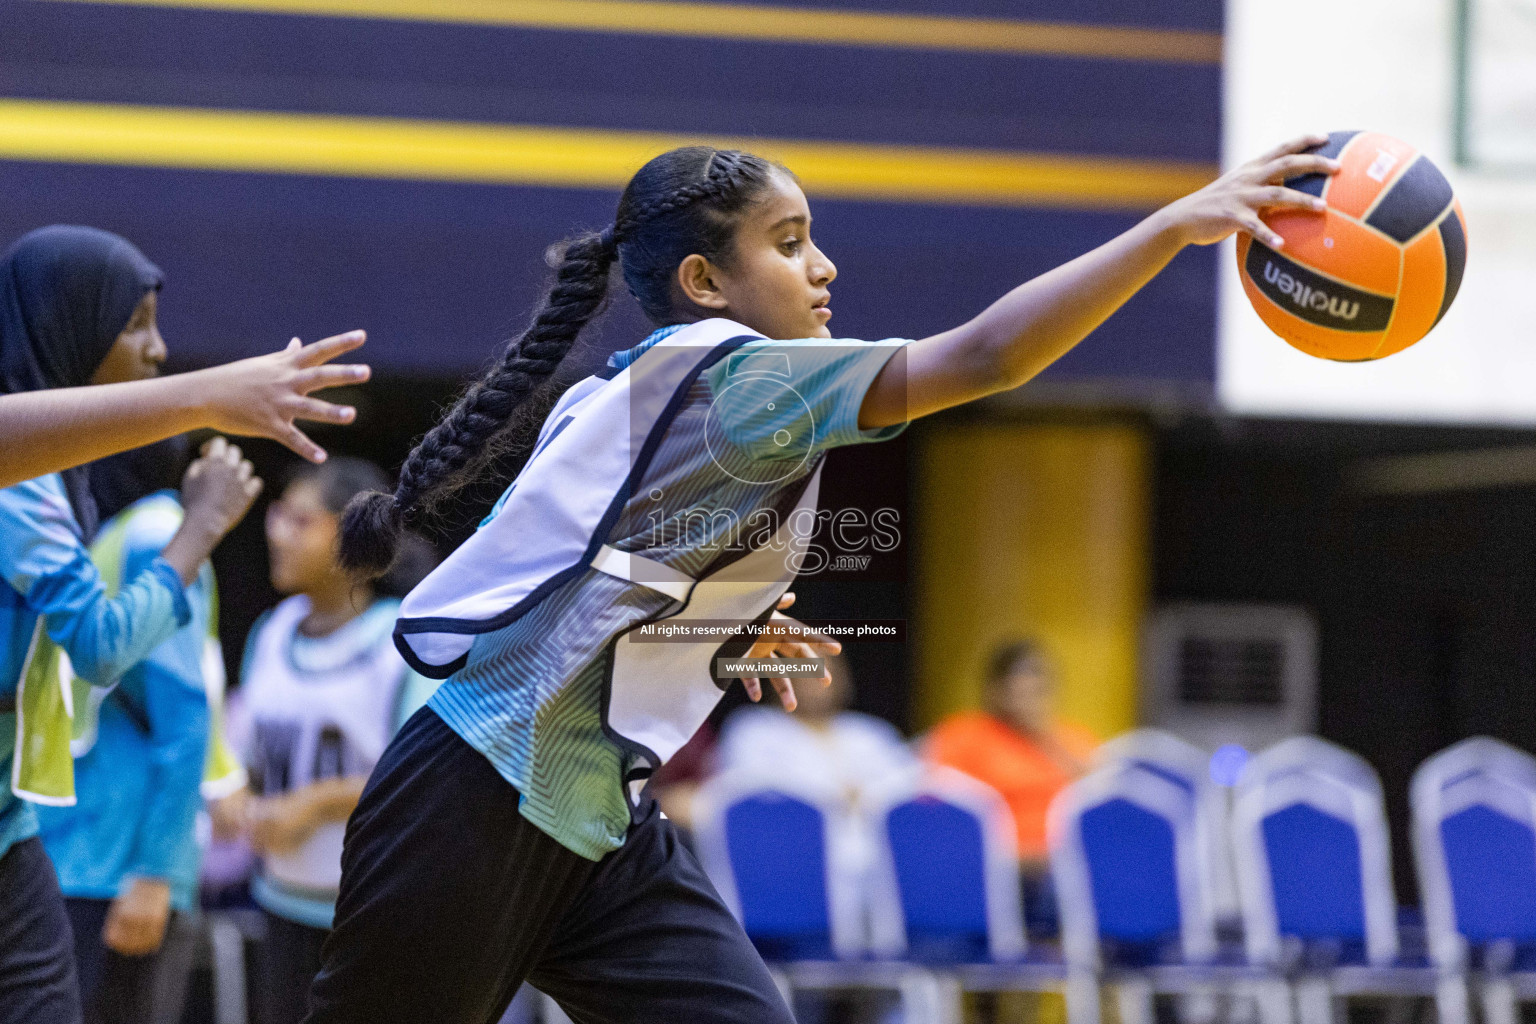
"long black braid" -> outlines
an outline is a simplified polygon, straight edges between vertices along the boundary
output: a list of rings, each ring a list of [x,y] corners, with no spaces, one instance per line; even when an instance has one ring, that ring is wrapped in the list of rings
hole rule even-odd
[[[347,569],[369,577],[384,573],[395,559],[404,527],[417,524],[474,478],[504,445],[494,445],[517,419],[513,414],[539,385],[551,378],[582,330],[605,306],[612,265],[621,262],[626,284],[648,317],[661,326],[682,319],[674,307],[672,278],[683,259],[694,252],[719,263],[729,259],[736,217],[765,190],[775,165],[750,153],[688,146],[658,156],[636,173],[622,195],[614,224],[603,232],[583,234],[566,242],[553,284],[528,331],[509,343],[499,362],[469,387],[440,423],[425,435],[403,464],[394,493],[372,492],[359,495],[346,507],[341,530],[341,562]]]

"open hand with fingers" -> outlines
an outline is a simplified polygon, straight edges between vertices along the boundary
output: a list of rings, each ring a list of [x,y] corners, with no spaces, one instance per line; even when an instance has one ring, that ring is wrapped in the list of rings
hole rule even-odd
[[[331,361],[364,345],[366,332],[357,330],[305,345],[296,337],[281,351],[200,371],[208,385],[209,424],[216,430],[238,435],[262,437],[278,441],[312,462],[323,462],[326,453],[294,424],[295,419],[331,424],[349,424],[355,417],[355,409],[310,397],[311,392],[327,388],[364,382],[371,376],[369,366],[358,364],[327,365]]]
[[[783,639],[771,636],[765,637],[754,644],[747,654],[748,659],[780,658],[791,659],[811,659],[841,653],[842,645],[781,612],[795,602],[794,593],[785,593],[779,600],[769,620],[770,624],[789,624],[795,627],[795,634],[805,636],[805,640]],[[786,711],[793,711],[797,705],[793,684],[788,676],[768,677]],[[756,676],[742,679],[750,700],[756,702],[762,698],[761,679]],[[829,670],[824,670],[822,676],[814,680],[824,686],[830,685],[832,678]]]
[[[1326,205],[1322,199],[1284,186],[1284,180],[1307,174],[1333,175],[1341,168],[1338,160],[1305,151],[1324,145],[1329,138],[1321,133],[1298,137],[1230,171],[1207,186],[1166,206],[1160,215],[1171,218],[1184,244],[1209,245],[1239,231],[1250,233],[1271,248],[1279,249],[1285,241],[1262,221],[1261,212],[1273,209],[1289,209],[1321,213]]]

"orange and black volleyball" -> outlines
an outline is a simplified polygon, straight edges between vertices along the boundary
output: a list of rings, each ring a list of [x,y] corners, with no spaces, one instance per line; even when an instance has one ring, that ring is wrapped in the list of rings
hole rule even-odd
[[[1339,361],[1372,361],[1402,350],[1424,337],[1446,314],[1461,284],[1467,251],[1465,219],[1448,180],[1424,154],[1407,143],[1377,132],[1335,131],[1318,151],[1341,161],[1337,175],[1307,175],[1287,180],[1285,185],[1323,198],[1328,207],[1322,214],[1288,210],[1267,213],[1263,220],[1285,240],[1279,252],[1245,234],[1238,236],[1237,257],[1241,279],[1250,302],[1267,325],[1295,348],[1314,356]]]

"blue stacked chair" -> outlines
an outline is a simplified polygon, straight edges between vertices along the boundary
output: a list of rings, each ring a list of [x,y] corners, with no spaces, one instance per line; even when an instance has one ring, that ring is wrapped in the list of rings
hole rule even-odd
[[[1389,839],[1380,782],[1372,768],[1359,756],[1318,738],[1305,736],[1282,741],[1251,760],[1239,779],[1231,826],[1248,957],[1268,972],[1269,984],[1262,988],[1261,1005],[1267,1024],[1289,1024],[1293,1001],[1306,1024],[1331,1022],[1336,998],[1358,993],[1428,994],[1434,991],[1434,976],[1424,965],[1401,958]]]
[[[1098,1024],[1101,983],[1113,983],[1123,1024],[1147,1024],[1152,1018],[1151,998],[1155,992],[1200,992],[1232,980],[1219,963],[1211,896],[1207,811],[1190,786],[1154,767],[1131,760],[1105,764],[1065,789],[1052,804],[1050,822],[1051,862],[1061,912],[1063,951],[1068,971],[1068,1012],[1072,1024]]]
[[[1139,728],[1119,735],[1105,742],[1094,753],[1094,764],[1098,766],[1127,762],[1140,764],[1189,790],[1204,807],[1200,821],[1205,827],[1202,843],[1209,867],[1210,905],[1218,924],[1235,926],[1239,923],[1240,911],[1230,854],[1226,787],[1214,781],[1211,772],[1211,754],[1169,732],[1153,728]]]
[[[1477,737],[1457,744],[1429,758],[1415,773],[1411,789],[1414,847],[1432,956],[1444,975],[1446,1017],[1467,1019],[1465,974],[1473,971],[1479,978],[1485,1019],[1491,1024],[1515,1024],[1517,998],[1536,998],[1536,758],[1491,738]]]
[[[726,772],[702,786],[696,799],[695,833],[701,859],[716,888],[773,969],[788,999],[798,990],[891,990],[900,993],[905,1019],[913,1024],[947,1022],[941,982],[930,972],[909,964],[871,957],[865,914],[865,877],[842,855],[863,823],[852,817],[840,793],[811,779]]]
[[[993,789],[953,769],[930,767],[894,783],[873,797],[869,815],[876,837],[878,863],[871,882],[872,947],[880,954],[922,963],[940,970],[948,1012],[956,1014],[959,991],[1038,991],[1059,989],[1064,975],[1058,958],[1029,958],[1023,918],[1014,824],[1005,802]]]

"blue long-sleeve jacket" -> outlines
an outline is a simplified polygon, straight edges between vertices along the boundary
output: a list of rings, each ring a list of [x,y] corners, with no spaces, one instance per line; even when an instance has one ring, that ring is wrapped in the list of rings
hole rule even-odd
[[[0,857],[15,843],[37,833],[37,823],[29,805],[15,798],[9,786],[15,735],[14,699],[36,623],[42,616],[47,634],[66,652],[79,675],[100,686],[112,683],[191,618],[191,609],[178,573],[157,554],[110,599],[82,539],[59,476],[49,475],[0,490],[0,669],[0,765]]]
[[[173,907],[189,911],[194,906],[200,853],[194,835],[210,720],[201,665],[211,615],[212,569],[206,563],[187,592],[192,619],[128,671],[102,705],[93,745],[75,761],[76,804],[72,807],[37,807],[42,837],[66,896],[111,899],[134,877],[153,877],[170,883]],[[121,513],[126,519],[120,579],[130,580],[154,561],[181,523],[181,510],[173,495],[163,491]]]

